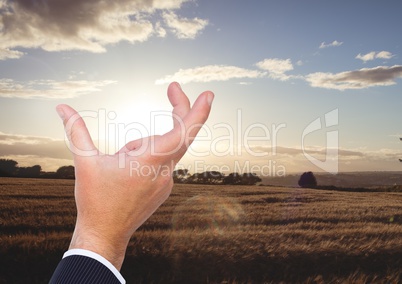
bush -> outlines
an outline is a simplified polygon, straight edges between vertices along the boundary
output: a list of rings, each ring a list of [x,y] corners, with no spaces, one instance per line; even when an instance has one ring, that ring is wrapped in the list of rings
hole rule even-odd
[[[59,168],[56,172],[56,176],[57,178],[66,179],[74,179],[75,177],[75,170],[74,166],[70,166],[72,165],[68,166],[63,166]]]
[[[313,173],[310,171],[308,172],[304,172],[301,176],[298,182],[298,185],[303,188],[314,188],[317,186],[317,182],[315,177]]]
[[[8,159],[0,159],[0,176],[3,177],[11,177],[15,175],[17,171],[18,167],[17,166],[18,162]]]

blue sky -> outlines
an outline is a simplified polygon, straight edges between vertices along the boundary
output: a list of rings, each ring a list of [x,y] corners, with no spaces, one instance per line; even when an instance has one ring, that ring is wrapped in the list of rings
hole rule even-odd
[[[100,140],[99,146],[112,152],[130,139],[144,134],[134,130],[115,134],[118,124],[128,126],[135,121],[144,125],[150,133],[163,133],[171,127],[170,119],[160,111],[171,110],[166,95],[167,84],[172,81],[179,81],[192,101],[204,90],[212,90],[216,96],[208,124],[181,164],[192,172],[213,169],[226,171],[252,168],[266,175],[307,171],[334,171],[400,170],[398,158],[402,156],[402,143],[398,138],[402,133],[401,93],[402,61],[402,40],[398,33],[402,23],[400,1],[303,1],[177,0],[161,1],[120,0],[104,4],[100,1],[85,2],[76,0],[64,1],[0,1],[0,157],[16,159],[22,165],[41,164],[44,170],[54,170],[63,165],[72,163],[64,141],[62,125],[54,109],[59,103],[67,103],[83,113],[94,139]],[[317,119],[321,121],[321,128],[311,132],[305,130]],[[325,127],[327,113],[333,114],[330,127]],[[155,127],[151,124],[154,119],[159,124]]]

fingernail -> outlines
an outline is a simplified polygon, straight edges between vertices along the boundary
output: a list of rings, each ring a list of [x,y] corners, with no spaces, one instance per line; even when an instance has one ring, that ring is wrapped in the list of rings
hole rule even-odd
[[[210,92],[209,92],[207,96],[207,101],[210,106],[211,106],[214,99],[214,94]]]
[[[177,82],[176,81],[176,86],[181,90],[182,90],[181,85]]]
[[[65,114],[62,108],[60,107],[56,107],[56,110],[60,118],[64,121],[65,115]]]

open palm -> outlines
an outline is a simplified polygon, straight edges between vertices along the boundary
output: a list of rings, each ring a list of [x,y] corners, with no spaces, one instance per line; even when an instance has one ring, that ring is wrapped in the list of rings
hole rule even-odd
[[[69,249],[78,248],[90,250],[102,255],[112,263],[116,268],[120,269],[129,239],[136,229],[147,220],[158,207],[166,200],[170,193],[173,185],[173,180],[171,174],[175,166],[185,153],[187,149],[208,117],[214,95],[210,92],[205,92],[200,95],[191,108],[187,97],[181,89],[178,83],[172,83],[168,88],[168,96],[173,108],[172,114],[174,122],[173,130],[163,135],[146,137],[128,143],[114,155],[106,155],[100,152],[95,146],[83,120],[75,110],[66,105],[58,105],[57,110],[63,121],[74,159],[76,180],[75,185],[75,196],[77,207],[77,222]]]

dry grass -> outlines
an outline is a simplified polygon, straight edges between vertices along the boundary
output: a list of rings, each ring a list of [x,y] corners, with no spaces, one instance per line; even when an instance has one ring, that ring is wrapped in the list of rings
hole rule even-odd
[[[397,283],[402,281],[402,193],[370,192],[341,192],[303,189],[247,186],[176,185],[169,199],[134,235],[130,243],[122,272],[129,283],[362,283]],[[0,183],[0,247],[2,256],[0,262],[0,283],[47,283],[62,254],[68,246],[75,220],[75,208],[73,194],[73,181],[55,180],[13,179],[1,178]]]

